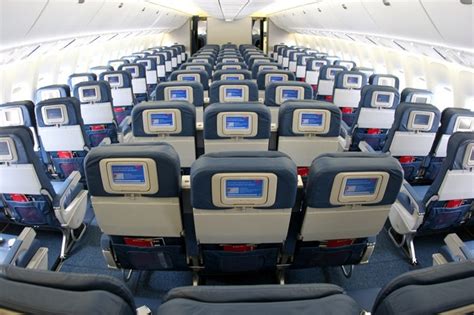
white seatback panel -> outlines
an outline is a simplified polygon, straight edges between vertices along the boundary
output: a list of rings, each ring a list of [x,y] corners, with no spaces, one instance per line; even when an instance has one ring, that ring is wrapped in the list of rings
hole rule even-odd
[[[333,103],[338,106],[341,107],[346,107],[357,108],[360,101],[361,94],[361,90],[339,89],[339,88],[334,90],[334,96]]]
[[[318,83],[319,75],[319,71],[315,71],[311,70],[310,71],[306,71],[306,77],[305,79],[306,83],[313,85],[317,85]],[[331,91],[330,95],[332,95],[332,89],[331,87]],[[324,95],[326,95],[325,93]]]
[[[133,104],[133,93],[131,88],[120,88],[118,89],[112,89],[111,92],[113,100],[113,105],[114,107],[127,106],[132,106]]]
[[[305,78],[306,74],[306,66],[301,65],[297,65],[296,70],[296,77],[299,78]],[[316,82],[315,84],[317,84]]]
[[[390,147],[390,151],[391,155],[396,156],[427,156],[430,152],[436,133],[426,133],[404,132],[396,131]]]
[[[298,167],[309,167],[314,159],[321,154],[327,153],[342,152],[343,150],[339,137],[279,137],[278,144],[278,151],[285,153],[291,157]]]
[[[16,164],[8,166],[4,165],[0,165],[0,194],[17,194],[40,195],[42,187],[35,171],[33,164]]]
[[[296,72],[297,68],[297,62],[295,61],[290,61],[289,64],[289,71],[294,72]]]
[[[172,57],[171,64],[172,62],[172,67],[175,68],[177,67],[177,58],[176,57]]]
[[[165,68],[166,72],[171,72],[172,70],[172,63],[169,59],[169,61],[165,61]]]
[[[38,127],[38,133],[42,142],[43,148],[46,152],[69,151],[84,151],[85,144],[82,131],[79,125],[75,125],[73,126],[61,126],[60,128],[54,127]]]
[[[195,137],[184,137],[170,136],[162,137],[158,136],[156,137],[133,137],[128,140],[128,142],[137,143],[143,142],[147,143],[152,142],[165,142],[173,146],[173,147],[179,155],[180,161],[182,167],[190,167],[196,158],[195,141]]]
[[[466,170],[448,170],[445,176],[440,188],[438,192],[439,197],[439,201],[453,200],[464,199],[474,199],[474,172]]]
[[[117,196],[118,197],[100,197],[92,196],[91,199],[93,207],[99,226],[103,233],[111,235],[141,236],[154,237],[179,237],[182,230],[179,200],[179,198],[167,198],[137,197],[133,198]]]
[[[157,68],[158,76],[161,77],[165,77],[166,75],[165,65],[158,65]]]
[[[243,209],[215,210],[208,210],[194,209],[194,220],[197,239],[202,243],[213,244],[231,243],[229,244],[244,243],[256,244],[263,243],[280,243],[286,239],[291,213],[291,209],[262,210],[258,209]]]
[[[232,151],[268,151],[269,141],[268,139],[249,140],[245,139],[239,139],[238,141],[231,139],[212,139],[214,140],[204,139],[204,145],[205,153],[221,152]]]
[[[147,93],[147,89],[146,84],[147,83],[145,78],[135,78],[137,79],[132,79],[132,87],[135,94],[140,93]]]
[[[109,124],[114,122],[114,116],[111,103],[105,103],[81,104],[81,115],[83,119],[85,125],[100,124]]]
[[[155,70],[147,70],[146,73],[146,80],[147,84],[156,84],[158,83],[157,78],[157,71]]]
[[[317,95],[328,96],[333,94],[334,82],[335,81],[327,80],[319,80],[318,84]],[[307,76],[306,81],[308,84],[308,73],[310,72],[307,72]],[[310,84],[314,84],[312,83],[310,83]]]
[[[389,109],[383,109],[383,110],[375,108],[361,108],[360,110],[359,117],[356,125],[360,128],[373,128],[390,129],[393,123],[394,119],[395,110]]]
[[[288,68],[289,66],[289,57],[283,57],[282,64],[283,68]]]
[[[388,216],[391,207],[390,205],[377,207],[359,206],[356,208],[349,206],[317,209],[308,207],[305,216],[301,234],[303,237],[304,241],[330,240],[367,237],[376,235],[381,231]]]

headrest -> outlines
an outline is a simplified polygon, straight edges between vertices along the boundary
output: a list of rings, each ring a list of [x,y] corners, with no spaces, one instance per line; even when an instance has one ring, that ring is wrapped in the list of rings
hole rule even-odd
[[[216,60],[212,57],[208,55],[204,56],[205,55],[199,56],[201,55],[195,55],[187,60],[187,63],[207,64],[213,65],[215,61]]]
[[[338,137],[340,133],[341,123],[341,112],[338,106],[328,102],[312,100],[303,102],[297,101],[287,101],[282,104],[279,111],[279,119],[278,132],[279,136],[302,136],[309,134],[325,137]]]
[[[136,60],[135,63],[126,64],[119,66],[118,70],[124,71],[128,71],[131,74],[132,80],[136,78],[145,78],[146,76],[146,70],[144,65],[143,67],[143,64],[136,63]]]
[[[250,80],[252,79],[252,75],[250,71],[246,70],[217,70],[216,72],[215,70],[212,81],[225,80]]]
[[[114,70],[113,67],[109,66],[94,66],[89,69],[90,72],[94,73],[98,76],[101,72],[109,71],[113,71]]]
[[[389,205],[394,203],[400,190],[403,180],[403,171],[399,162],[394,158],[386,154],[374,153],[352,152],[342,152],[340,153],[323,154],[314,159],[310,167],[306,191],[307,205],[313,208],[329,208],[347,205],[357,204],[370,205]]]
[[[109,60],[107,64],[109,65],[107,66],[112,66],[114,70],[118,70],[118,67],[123,64],[127,64],[131,62],[130,61],[126,59],[116,59],[112,60]]]
[[[368,78],[369,78],[373,75],[375,70],[373,68],[363,67],[355,67],[351,70],[354,71],[356,71],[364,73],[367,77]]]
[[[303,55],[298,55],[297,60],[297,64],[300,65],[306,65],[307,61],[310,59],[314,58],[314,56],[307,54],[301,54]]]
[[[223,55],[217,58],[217,63],[239,63],[244,61],[245,60],[241,57],[237,55]]]
[[[257,78],[259,72],[263,70],[280,70],[282,69],[281,65],[275,62],[264,63],[260,63],[256,62],[252,67],[252,78]]]
[[[35,153],[33,149],[34,144],[33,135],[30,129],[24,126],[13,126],[11,127],[4,127],[0,128],[0,163],[19,164],[30,164],[35,157]]]
[[[422,103],[428,103],[428,104],[432,102],[433,94],[432,92],[427,90],[421,89],[410,88],[406,88],[402,91],[401,96],[401,102]]]
[[[298,51],[293,51],[295,52],[290,52],[289,56],[289,60],[292,61],[297,61],[299,56],[306,55],[304,52]]]
[[[78,99],[82,103],[101,103],[112,102],[111,89],[110,84],[106,81],[90,81],[86,82],[81,82],[75,85],[73,93],[74,97]]]
[[[257,55],[251,55],[247,60],[248,67],[251,69],[254,64],[258,62],[259,63],[268,63],[273,62],[273,59],[270,58],[265,56]]]
[[[398,91],[399,87],[399,78],[396,76],[388,74],[372,74],[369,78],[369,82],[371,85],[390,86],[396,88]]]
[[[271,113],[267,106],[256,102],[252,103],[214,103],[206,107],[204,113],[204,139],[227,139],[233,137],[233,132],[239,133],[236,136],[247,139],[267,139],[270,137],[271,123]]]
[[[153,101],[151,102],[143,102],[133,107],[132,112],[132,128],[134,137],[155,137],[161,134],[168,134],[174,136],[195,136],[195,121],[196,119],[195,106],[188,102],[180,101]]]
[[[145,52],[136,52],[132,53],[132,55],[137,56],[140,58],[145,58],[149,55],[150,55],[149,53]]]
[[[197,81],[201,83],[203,87],[204,91],[209,89],[209,76],[207,72],[203,70],[176,70],[171,73],[169,80],[170,81],[190,82]]]
[[[177,51],[173,49],[164,49],[160,51],[163,52],[167,52],[169,53],[171,58],[170,59],[177,56]]]
[[[258,91],[257,86],[254,81],[250,80],[241,80],[237,81],[229,80],[221,80],[212,82],[209,95],[210,97],[210,103],[225,102],[249,102],[258,101]]]
[[[28,100],[23,101],[9,102],[4,104],[0,104],[0,127],[17,126],[36,127],[36,121],[34,111],[35,104]]]
[[[454,108],[446,108],[441,114],[441,125],[439,129],[438,133],[443,134],[449,135],[455,132],[465,132],[474,131],[474,112],[473,112],[466,108]]]
[[[70,88],[68,85],[64,84],[58,84],[56,85],[50,85],[42,87],[36,90],[35,95],[35,101],[36,103],[44,100],[53,98],[70,97]]]
[[[73,73],[75,74],[71,74],[68,78],[68,84],[71,89],[73,89],[76,84],[80,82],[89,81],[96,81],[97,79],[97,75],[94,73]]]
[[[217,71],[218,70],[236,70],[241,69],[243,70],[248,68],[246,63],[242,62],[238,62],[240,63],[217,63],[215,67]]]
[[[180,161],[178,155],[171,145],[166,143],[154,142],[153,145],[145,144],[114,144],[106,146],[95,147],[88,153],[84,161],[86,176],[89,192],[93,196],[114,196],[128,194],[135,194],[144,195],[148,197],[179,197],[181,176],[180,175]]]
[[[433,133],[437,131],[440,121],[440,113],[439,109],[432,105],[428,104],[404,103],[400,103],[395,112],[395,120],[390,131],[390,133],[397,131],[409,131],[428,132]]]
[[[36,104],[35,109],[35,115],[38,127],[54,127],[58,125],[83,125],[83,123],[80,108],[80,104],[77,98],[73,97],[68,98],[59,98],[46,100]]]
[[[448,168],[451,170],[456,169],[467,169],[474,170],[474,132],[455,132],[450,138],[448,142],[447,155],[446,159],[446,163],[452,165]]]
[[[319,80],[326,80],[335,81],[335,78],[338,72],[346,71],[346,68],[341,66],[327,65],[328,66],[323,66],[319,69],[320,73],[319,74]]]
[[[360,89],[364,86],[367,85],[368,81],[367,77],[364,73],[360,72],[352,71],[341,71],[336,74],[336,77],[334,83],[334,88],[347,89]]]
[[[139,57],[135,55],[132,55],[128,56],[124,56],[119,59],[127,60],[129,64],[130,63],[134,63],[136,59],[140,58]]]
[[[204,95],[203,86],[200,82],[186,81],[172,81],[168,82],[163,82],[158,84],[156,88],[156,96],[157,100],[162,100],[166,101],[173,100],[182,101],[186,101],[193,104],[199,107],[204,105]]]
[[[242,206],[273,209],[287,209],[293,207],[296,199],[297,181],[297,169],[295,163],[285,154],[275,151],[264,151],[260,152],[226,152],[206,154],[194,162],[191,168],[191,203],[194,209],[222,209]]]
[[[165,59],[163,55],[156,52],[148,56],[148,58],[154,59],[156,64],[159,65],[165,65]]]
[[[181,65],[179,69],[182,70],[195,70],[193,71],[199,70],[203,70],[207,72],[209,78],[210,77],[212,76],[212,65],[208,63],[196,63],[186,62]]]
[[[334,63],[334,65],[342,66],[349,70],[354,70],[352,69],[356,67],[356,63],[354,61],[346,60],[336,60]]]
[[[308,71],[312,71],[321,70],[322,67],[325,66],[329,65],[329,61],[325,59],[320,58],[308,57],[310,58],[306,59],[306,70]]]
[[[160,55],[162,55],[166,62],[167,61],[171,61],[172,55],[173,54],[169,51],[161,50],[155,54]]]
[[[280,106],[284,102],[288,100],[294,100],[313,99],[313,91],[312,87],[308,83],[299,81],[288,81],[286,82],[273,82],[267,85],[265,92],[265,105],[270,106]]]
[[[99,80],[107,81],[112,89],[117,88],[128,88],[132,87],[132,79],[131,74],[127,71],[106,71],[108,72],[104,72],[99,75]]]
[[[269,83],[274,82],[295,81],[295,75],[293,72],[285,70],[263,70],[258,72],[257,77],[258,90],[265,90],[266,87]]]
[[[145,67],[145,71],[156,71],[157,65],[157,61],[155,58],[147,57],[145,58],[141,58],[136,60],[135,63],[141,64]]]
[[[362,88],[361,93],[361,97],[359,107],[376,108],[395,109],[398,105],[400,101],[400,96],[398,91],[395,87],[372,85],[367,85]]]
[[[340,60],[342,59],[338,56],[333,56],[327,55],[323,57],[329,61],[331,65],[335,65],[335,62],[339,60]],[[350,69],[348,69],[346,67],[343,67],[347,69],[348,70],[352,70]]]

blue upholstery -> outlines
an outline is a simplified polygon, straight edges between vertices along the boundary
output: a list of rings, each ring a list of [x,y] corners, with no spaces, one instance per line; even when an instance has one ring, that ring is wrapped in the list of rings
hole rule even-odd
[[[28,100],[24,100],[26,101],[17,101],[0,104],[0,110],[2,109],[13,108],[20,108],[22,113],[23,121],[23,125],[27,127],[35,127],[36,129],[36,122],[34,110],[35,106],[34,103]]]
[[[234,56],[223,55],[223,56],[218,57],[216,62],[219,63],[225,62],[224,61],[224,59],[231,58],[233,59],[234,58],[238,59],[238,62],[242,62],[244,61],[242,57],[236,55]],[[227,61],[224,63],[231,63],[235,61],[233,61],[231,62]]]
[[[248,96],[248,101],[253,102],[258,101],[258,90],[257,86],[254,81],[250,80],[228,81],[230,80],[222,80],[218,81],[211,82],[209,97],[210,97],[210,104],[220,102],[220,87],[228,85],[237,86],[247,86],[249,95]]]
[[[94,66],[89,69],[89,71],[93,72],[94,71],[101,71],[99,72],[108,71],[112,71],[114,70],[113,67],[109,66]]]
[[[314,159],[309,172],[306,195],[307,206],[315,208],[327,208],[340,207],[330,203],[330,197],[332,190],[332,184],[336,175],[345,172],[387,172],[390,176],[385,193],[381,201],[370,205],[389,205],[395,202],[403,180],[403,172],[398,162],[393,158],[385,154],[354,152],[344,152],[340,153],[324,154]]]
[[[145,67],[145,71],[148,70],[156,70],[157,64],[157,62],[155,58],[151,58],[147,57],[145,58],[141,58],[136,60],[135,62],[139,64],[141,64]],[[148,69],[146,68],[148,63],[147,61],[149,61],[151,65],[150,64],[150,69]]]
[[[317,70],[313,67],[314,63],[314,62],[318,62],[325,63],[325,65],[329,65],[329,61],[325,59],[319,58],[314,58],[314,57],[306,60],[306,71],[310,71]],[[322,68],[323,67],[319,68],[322,69]]]
[[[398,77],[394,75],[388,74],[374,74],[369,77],[369,84],[374,85],[381,85],[381,79],[387,78],[389,79],[393,79],[394,81],[394,86],[392,86],[398,90],[399,88],[400,81]]]
[[[274,68],[277,70],[283,69],[282,68],[280,64],[273,62],[269,62],[271,63],[255,63],[252,67],[252,78],[255,79],[258,77],[258,72],[260,71],[262,71],[258,69],[264,68],[262,70],[271,70],[269,69],[264,67]]]
[[[182,131],[178,134],[173,134],[173,136],[195,136],[195,129],[196,113],[195,106],[187,102],[179,101],[154,101],[150,102],[143,102],[135,106],[132,111],[132,125],[133,135],[136,137],[156,137],[158,134],[149,134],[145,132],[144,126],[143,113],[145,110],[162,109],[178,109],[181,114],[181,123]]]
[[[217,117],[219,113],[228,112],[250,112],[257,113],[258,117],[258,129],[257,134],[253,137],[243,137],[246,139],[269,139],[271,127],[271,117],[270,110],[264,105],[260,103],[252,103],[214,103],[205,108],[203,122],[204,120],[204,139],[227,139],[223,137],[218,136],[217,129]],[[230,139],[230,137],[226,138]]]
[[[73,91],[73,96],[78,99],[81,103],[86,103],[81,101],[81,98],[79,94],[79,87],[91,87],[98,86],[100,89],[101,98],[96,102],[99,103],[108,102],[112,103],[112,98],[110,86],[108,82],[106,81],[102,81],[98,80],[100,81],[93,81],[81,82],[75,85]],[[112,71],[114,70],[109,70]]]
[[[197,55],[192,57],[187,60],[187,63],[195,63],[199,64],[203,63],[207,63],[211,65],[212,65],[215,63],[215,59],[211,57],[207,56],[201,56]],[[196,62],[196,60],[202,60],[201,59],[206,61],[204,62],[202,61]]]
[[[92,149],[87,156],[84,161],[89,192],[92,196],[118,196],[114,194],[107,193],[104,189],[100,169],[100,160],[108,158],[145,158],[152,159],[156,164],[158,175],[159,173],[158,184],[159,190],[154,194],[146,195],[150,197],[179,197],[181,181],[179,158],[176,152],[170,144],[157,142],[152,145],[140,144],[115,144],[107,146],[101,146]]]
[[[121,71],[129,71],[128,69],[131,67],[138,67],[138,73],[135,73],[135,77],[132,73],[132,79],[135,78],[145,78],[146,76],[146,70],[144,65],[139,63],[136,63],[136,60],[135,63],[124,64],[120,66],[119,66],[118,70]]]
[[[105,78],[106,75],[120,75],[122,79],[122,85],[117,87],[118,88],[128,88],[132,87],[132,79],[131,74],[127,71],[122,70],[119,70],[115,71],[110,71],[102,72],[99,76],[99,80],[102,81],[106,81]]]
[[[93,73],[87,72],[89,73],[77,73],[71,74],[68,78],[68,84],[71,90],[73,90],[74,87],[72,83],[73,78],[80,77],[87,77],[87,81],[96,81],[97,79],[97,75],[94,73]]]
[[[252,55],[247,59],[246,63],[247,62],[249,68],[252,69],[253,65],[259,62],[259,60],[267,60],[268,62],[272,62],[274,61],[270,58],[263,55]],[[267,62],[263,62],[266,63],[268,63]]]
[[[351,75],[356,75],[361,76],[362,80],[361,83],[361,88],[368,84],[368,79],[366,75],[364,73],[355,71],[350,71],[344,70],[346,71],[341,71],[337,73],[334,82],[334,89],[347,89],[344,85],[344,81],[346,76]],[[322,69],[321,67],[321,71],[322,73]]]
[[[345,67],[341,66],[328,65],[326,66],[322,66],[320,69],[319,80],[332,80],[334,81],[336,79],[330,79],[328,76],[330,70],[339,70],[339,72],[338,73],[343,71],[347,71],[347,69]]]
[[[352,137],[351,150],[358,150],[359,141],[365,141],[376,151],[380,151],[383,147],[387,134],[388,129],[380,129],[380,132],[376,134],[368,134],[369,128],[359,128],[358,124],[361,112],[361,108],[375,108],[372,103],[375,93],[380,92],[394,93],[393,102],[390,107],[385,107],[378,109],[381,111],[388,110],[386,109],[395,110],[400,102],[400,97],[398,89],[386,86],[366,85],[361,89],[361,99],[359,103],[359,107],[356,109],[354,123],[352,130]]]
[[[247,152],[225,152],[205,154],[198,159],[191,167],[191,203],[194,209],[224,209],[214,205],[212,201],[211,180],[215,174],[224,173],[243,173],[247,172],[272,173],[276,175],[278,179],[276,199],[274,205],[266,209],[282,209],[293,208],[296,198],[297,176],[296,166],[287,155],[277,151]]]
[[[195,74],[199,75],[202,86],[205,91],[209,90],[209,79],[210,77],[206,71],[202,70],[176,70],[172,72],[170,76],[169,81],[177,81],[177,79],[178,75],[183,74],[181,75],[191,74]]]
[[[65,98],[51,99],[40,102],[36,104],[35,109],[35,114],[38,127],[50,127],[45,124],[43,118],[41,109],[45,106],[60,104],[64,104],[66,106],[68,117],[68,123],[63,125],[82,125],[83,123],[80,110],[80,105],[79,101],[75,98],[69,97],[70,98]]]
[[[54,84],[56,85],[52,85],[44,86],[36,90],[35,95],[35,101],[36,103],[42,100],[41,93],[44,91],[58,91],[59,93],[59,97],[57,98],[67,97],[71,97],[70,88],[67,84]]]
[[[114,63],[129,64],[130,62],[129,60],[125,59],[112,59],[114,60],[109,60],[107,64],[108,66],[112,66],[112,68]],[[118,66],[117,69],[113,68],[115,69],[113,70],[118,70]]]
[[[328,110],[331,115],[331,120],[329,130],[326,134],[318,134],[318,136],[323,137],[338,137],[340,133],[341,123],[341,113],[339,108],[333,104],[321,101],[307,101],[303,102],[299,101],[285,101],[281,106],[279,111],[278,136],[304,137],[304,134],[295,134],[293,131],[293,115],[295,110],[302,109],[315,109]]]
[[[131,75],[128,71],[118,70],[116,71],[110,71],[102,72],[99,76],[99,80],[103,80],[107,81],[106,76],[112,75],[121,77],[121,86],[115,86],[110,89],[130,89],[131,97],[133,102],[124,106],[117,106],[118,101],[115,99],[114,110],[118,125],[128,116],[130,116],[131,110],[133,106],[136,102],[133,92],[132,87],[132,79]]]
[[[307,83],[298,81],[288,81],[286,82],[272,82],[268,84],[265,90],[265,105],[270,106],[279,106],[282,104],[278,104],[277,101],[276,91],[278,87],[302,87],[304,90],[303,100],[309,100],[313,99],[313,90],[311,86]]]
[[[172,81],[168,82],[163,82],[158,84],[156,88],[156,100],[165,100],[165,89],[168,87],[182,87],[184,86],[191,87],[193,91],[193,105],[197,107],[202,107],[204,103],[204,95],[203,86],[200,82],[186,81]],[[173,74],[177,72],[176,70]]]
[[[243,70],[246,69],[248,69],[247,64],[245,62],[241,62],[239,63],[217,63],[215,67],[216,70],[222,70],[223,66],[229,66],[234,67],[232,66],[238,67]],[[230,70],[232,70],[231,68]]]
[[[334,65],[341,65],[341,63],[343,64],[348,63],[352,64],[352,68],[351,66],[348,70],[351,70],[357,66],[355,62],[354,61],[346,60],[336,60],[334,63]]]
[[[408,88],[406,88],[402,91],[401,96],[401,102],[414,102],[413,100],[413,96],[418,95],[422,95],[431,98],[433,97],[433,93],[431,91],[422,89]],[[430,101],[429,99],[428,104]]]
[[[202,65],[205,69],[202,70],[206,71],[209,78],[212,77],[212,65],[208,63],[198,63],[186,62],[181,65],[179,69],[182,70],[193,70],[195,71],[199,69],[193,69],[193,67],[202,67]]]
[[[252,78],[252,74],[250,71],[246,70],[218,70],[214,72],[213,79],[211,80],[216,81],[221,80],[222,75],[231,75],[235,74],[242,75],[244,76],[244,80],[251,80]]]
[[[295,74],[292,72],[285,70],[263,70],[258,72],[257,77],[257,81],[258,89],[261,90],[265,90],[266,86],[266,84],[265,79],[267,74],[272,74],[279,75],[277,74],[287,75],[288,77],[288,81],[295,81]]]

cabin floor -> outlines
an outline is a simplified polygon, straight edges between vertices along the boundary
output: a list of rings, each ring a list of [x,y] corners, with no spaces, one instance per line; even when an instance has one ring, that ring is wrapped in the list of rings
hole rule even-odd
[[[410,264],[407,257],[391,241],[385,228],[377,237],[377,243],[373,254],[368,264],[355,266],[352,277],[348,279],[343,275],[339,267],[289,270],[286,275],[286,283],[290,284],[303,283],[334,283],[349,291],[382,287],[395,277],[401,274],[416,268],[428,267],[432,265],[432,254],[436,253],[444,244],[443,240],[446,234],[441,234],[417,237],[415,240],[416,252],[419,264],[415,267]],[[64,272],[104,274],[123,279],[122,272],[118,270],[108,269],[102,254],[100,243],[101,233],[94,216],[93,211],[90,207],[84,221],[88,226],[85,234],[79,242],[72,248],[67,259],[58,266],[61,241],[61,234],[54,231],[37,231],[37,239],[41,242],[41,246],[49,248],[49,268]],[[146,305],[152,310],[156,310],[165,294],[174,287],[192,285],[192,272],[157,271],[153,272],[141,271],[134,271],[127,284],[135,296],[137,306]],[[260,273],[245,276],[210,278],[206,279],[206,285],[252,284],[263,284],[276,283],[275,273],[264,274]],[[19,235],[23,227],[10,224],[0,225],[0,232]],[[456,231],[463,240],[472,239],[467,230]]]

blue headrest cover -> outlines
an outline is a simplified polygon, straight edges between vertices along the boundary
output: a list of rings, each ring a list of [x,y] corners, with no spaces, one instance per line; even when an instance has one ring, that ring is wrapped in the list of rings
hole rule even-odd
[[[243,62],[240,62],[236,63],[217,63],[215,68],[217,69],[215,70],[221,70],[224,65],[236,66],[240,66],[242,70],[243,69],[248,69],[247,64]]]
[[[324,62],[325,62],[326,66],[329,65],[329,61],[325,59],[321,58],[308,58],[306,61],[306,70],[309,71],[316,70],[314,69],[313,68],[313,61]],[[324,66],[323,66],[319,68],[321,71]]]
[[[474,117],[474,112],[466,108],[455,108],[451,107],[445,109],[441,114],[441,125],[438,131],[438,134],[444,134],[449,135],[454,133],[455,124],[458,117]]]
[[[140,58],[135,61],[136,63],[140,63],[140,61],[150,61],[150,67],[151,67],[150,71],[151,71],[155,70],[156,72],[157,63],[155,58],[150,58],[146,57],[144,58]],[[144,64],[145,70],[146,72],[147,70]]]
[[[351,70],[357,66],[355,62],[350,60],[336,60],[334,63],[334,65],[340,65],[342,63],[351,63],[352,65],[353,66],[349,69],[347,70]]]
[[[269,63],[254,63],[252,67],[252,78],[257,78],[258,73],[259,71],[259,67],[262,66],[272,66],[276,67],[276,70],[281,70],[282,68],[283,67],[279,64],[275,62],[271,62]]]
[[[308,83],[299,81],[290,81],[286,82],[272,82],[268,84],[265,90],[265,105],[270,106],[281,106],[276,103],[276,91],[277,87],[303,87],[304,91],[304,99],[311,100],[313,97],[313,91],[312,87]]]
[[[212,65],[208,63],[195,63],[187,62],[182,64],[181,65],[179,69],[180,70],[187,70],[189,69],[185,69],[189,66],[204,66],[205,70],[210,78],[212,75]],[[188,70],[193,70],[191,69],[190,69]],[[192,71],[197,71],[195,70],[194,70]]]
[[[21,110],[24,123],[24,126],[29,127],[36,127],[36,122],[34,110],[35,106],[33,102],[28,100],[24,100],[26,101],[20,101],[10,102],[2,104],[0,104],[0,108],[20,108]]]
[[[155,52],[156,53],[151,54],[148,58],[154,59],[157,65],[165,65],[165,59],[163,55],[161,54],[159,54]]]
[[[34,144],[33,135],[30,129],[24,126],[18,126],[14,127],[4,127],[0,128],[0,137],[10,138],[14,143],[18,158],[18,160],[11,164],[33,164],[36,173],[42,188],[48,191],[52,198],[54,198],[56,194],[47,176],[43,166],[37,155],[34,151]],[[9,180],[4,178],[1,180]]]
[[[126,68],[133,66],[139,67],[138,68],[138,74],[136,78],[145,78],[146,76],[146,70],[144,65],[136,63],[128,63],[130,64],[124,64],[119,66],[118,70],[125,71],[126,71],[125,67]],[[133,80],[133,75],[132,78]],[[136,62],[136,60],[134,61]]]
[[[348,75],[358,75],[362,77],[361,88],[366,85],[368,84],[368,79],[366,75],[364,73],[355,71],[342,71],[337,73],[335,78],[334,87],[335,88],[345,89],[344,84],[344,77]]]
[[[165,91],[164,93],[166,87],[171,87],[180,86],[178,87],[188,86],[192,88],[193,92],[193,102],[194,106],[201,107],[204,103],[204,95],[203,86],[200,82],[192,81],[171,81],[167,82],[163,82],[158,84],[156,88],[156,96],[157,100],[165,100]]]
[[[399,87],[400,81],[398,77],[394,75],[388,74],[372,74],[369,78],[369,84],[376,85],[377,85],[378,80],[381,78],[391,78],[395,80],[395,87],[398,91]]]
[[[128,59],[112,59],[114,60],[109,60],[108,62],[108,66],[111,66],[112,63],[118,62],[122,62],[124,64],[128,64],[130,63]]]
[[[56,128],[55,126],[45,125],[42,115],[42,107],[46,106],[55,105],[65,105],[67,111],[68,119],[68,123],[64,125],[83,125],[83,122],[81,114],[80,104],[78,99],[74,97],[70,97],[68,98],[62,98],[50,99],[37,103],[35,107],[35,114],[37,122],[38,127],[52,127]]]
[[[127,71],[121,70],[117,70],[119,71],[110,71],[102,72],[99,76],[99,80],[104,81],[106,81],[105,78],[106,75],[120,75],[122,78],[122,86],[119,88],[128,88],[132,87],[132,79],[131,74]]]
[[[243,62],[244,60],[241,56],[235,55],[221,55],[221,56],[217,58],[217,63],[219,63],[223,62],[223,59],[232,58],[237,58],[238,60],[238,62]],[[233,63],[231,62],[225,62],[228,63]]]
[[[236,81],[230,80],[232,81],[226,80],[220,80],[212,82],[209,95],[211,104],[214,103],[220,102],[219,95],[219,91],[221,86],[229,85],[244,86],[248,86],[249,93],[249,97],[248,101],[251,102],[258,101],[258,90],[257,86],[254,81],[250,80],[240,80]]]
[[[359,108],[363,107],[372,108],[371,104],[372,102],[372,98],[375,92],[386,92],[393,93],[394,95],[394,100],[393,105],[389,108],[391,109],[395,109],[398,105],[400,102],[400,95],[398,91],[398,89],[392,87],[386,86],[370,85],[366,85],[362,87],[361,92],[361,98],[359,104]]]
[[[424,94],[432,96],[433,94],[431,91],[423,89],[410,88],[406,88],[402,91],[401,96],[401,102],[409,102],[411,98],[414,94]]]
[[[295,81],[295,75],[293,72],[286,70],[263,70],[258,72],[257,77],[258,90],[265,90],[265,78],[267,74],[286,74],[288,77],[288,81]]]
[[[338,106],[334,105],[334,104],[322,101],[310,100],[312,101],[287,101],[282,104],[280,108],[279,113],[278,136],[293,136],[297,137],[300,136],[304,136],[304,134],[297,134],[293,133],[293,114],[295,110],[300,109],[316,109],[327,110],[331,113],[331,118],[329,130],[326,134],[320,134],[317,136],[324,137],[338,137],[340,133],[341,123],[341,112]]]
[[[73,88],[72,83],[72,78],[77,77],[81,77],[86,76],[88,77],[88,81],[96,81],[97,79],[97,75],[94,73],[73,73],[75,74],[71,74],[68,78],[68,86],[69,84],[70,88]]]
[[[252,55],[248,58],[247,63],[249,67],[249,68],[253,68],[252,67],[256,62],[256,61],[261,59],[268,60],[271,62],[275,61],[274,60],[270,58],[265,56],[256,55]]]
[[[193,208],[202,209],[226,209],[214,206],[212,202],[212,189],[211,180],[213,175],[220,173],[246,173],[250,172],[267,173],[272,173],[276,175],[278,179],[275,204],[267,209],[278,209],[293,208],[296,199],[297,181],[297,169],[295,164],[287,155],[277,151],[245,152],[225,152],[205,154],[193,163],[191,170],[191,203]]]
[[[347,70],[345,67],[341,66],[329,65],[325,65],[327,66],[323,66],[320,68],[319,79],[320,80],[330,80],[327,75],[327,72],[328,68],[341,69],[339,70],[342,70],[337,73],[344,71],[348,71]]]
[[[137,137],[156,137],[156,134],[147,134],[144,129],[143,120],[143,111],[154,109],[178,109],[181,113],[181,123],[182,131],[178,134],[173,134],[173,136],[195,136],[195,122],[196,118],[195,107],[190,103],[182,101],[152,101],[150,102],[143,102],[133,107],[131,115],[132,117],[132,125],[133,135]]]
[[[85,170],[89,193],[93,196],[120,196],[120,194],[110,194],[105,191],[103,187],[100,169],[100,161],[104,159],[115,158],[124,159],[128,158],[151,159],[155,161],[158,175],[158,185],[159,189],[156,194],[146,195],[148,197],[177,197],[180,193],[181,174],[179,156],[170,144],[159,142],[151,144],[143,144],[139,143],[129,144],[115,144],[104,146],[95,147],[88,153],[84,161]]]
[[[244,80],[251,80],[252,78],[252,74],[250,71],[241,69],[237,70],[231,70],[233,69],[229,70],[218,70],[214,72],[213,79],[211,80],[216,81],[221,80],[221,76],[225,74],[240,74],[244,75]]]
[[[177,81],[177,76],[180,74],[198,74],[200,78],[200,83],[201,83],[204,90],[208,90],[209,88],[209,75],[206,71],[202,70],[176,70],[171,73],[169,81]]]
[[[204,139],[227,139],[231,137],[219,137],[217,133],[217,115],[222,112],[253,112],[258,114],[258,130],[255,137],[243,137],[246,139],[270,139],[271,123],[271,114],[269,109],[263,104],[256,102],[252,103],[249,102],[245,103],[214,103],[205,108],[203,122],[204,120]]]
[[[323,154],[314,159],[311,165],[309,172],[306,193],[307,206],[314,208],[327,208],[340,207],[330,203],[330,197],[334,180],[337,174],[345,172],[386,172],[390,176],[384,196],[380,202],[375,204],[370,204],[371,206],[382,205],[389,205],[394,203],[400,190],[403,180],[403,171],[399,162],[394,158],[386,154],[374,153],[352,152],[342,152],[338,153]]]
[[[35,100],[36,102],[40,101],[40,97],[41,91],[48,90],[58,90],[60,94],[60,97],[69,97],[71,96],[70,92],[70,88],[69,85],[65,84],[54,84],[56,85],[52,85],[44,86],[36,90],[35,95]]]
[[[100,81],[91,81],[81,82],[75,85],[74,87],[73,96],[79,100],[80,100],[79,89],[81,87],[93,87],[98,86],[100,90],[101,98],[99,102],[101,103],[112,102],[111,88],[108,82],[109,81],[98,80]]]

